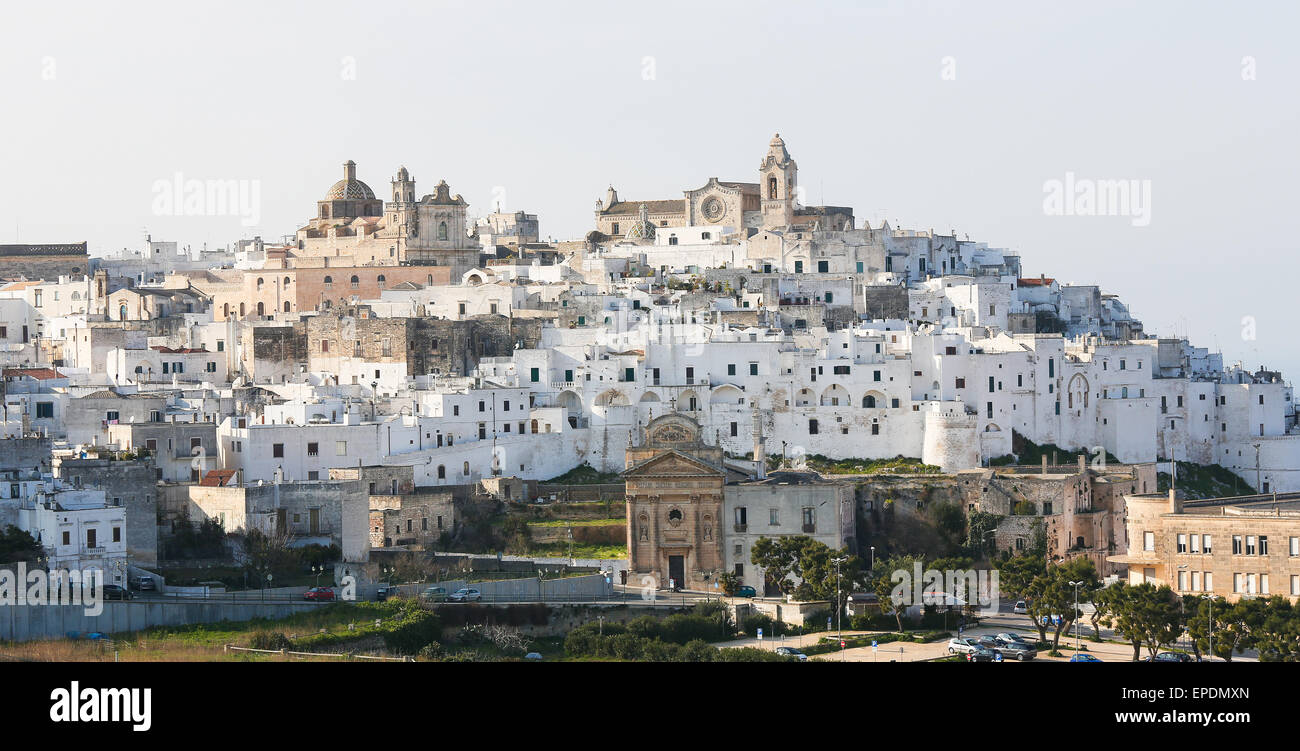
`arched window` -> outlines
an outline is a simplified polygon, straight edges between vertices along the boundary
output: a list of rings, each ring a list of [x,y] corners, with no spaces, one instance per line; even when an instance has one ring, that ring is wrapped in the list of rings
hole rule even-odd
[[[259,301],[257,304],[257,316],[264,316],[264,303]]]
[[[290,277],[286,276],[283,280],[283,286],[287,288],[290,284],[291,280]]]
[[[126,320],[127,316],[127,307],[125,304],[121,304],[119,310],[119,320]]]
[[[264,279],[259,277],[256,282],[256,289],[260,292],[263,287],[264,283]]]
[[[245,315],[245,303],[241,302],[239,306],[239,315],[242,319]]]
[[[437,240],[444,241],[448,239],[448,234],[446,222],[440,222],[438,226],[437,235]]]
[[[350,284],[352,289],[357,289],[359,286],[359,277],[356,275],[352,275],[350,280]]]
[[[433,277],[430,273],[427,277],[427,278],[426,282],[428,286],[432,286],[433,284]]]
[[[230,316],[230,306],[228,302],[223,305],[223,310],[222,315],[223,319],[228,319]]]
[[[876,399],[874,395],[868,394],[863,397],[862,406],[864,408],[876,408]]]
[[[445,465],[439,465],[437,468],[437,479],[446,479],[446,470]]]
[[[324,287],[328,289],[332,287],[332,277],[328,275],[325,276],[323,281]]]
[[[386,276],[382,274],[377,277],[377,284],[380,289],[384,289],[386,284]]]
[[[768,181],[769,193],[769,199],[776,199],[778,196],[778,182],[776,176],[770,176]]]
[[[283,312],[287,313],[291,312],[291,306],[289,301],[285,301],[283,304]]]
[[[468,476],[470,472],[470,466],[468,461],[463,463],[463,467],[462,474]]]

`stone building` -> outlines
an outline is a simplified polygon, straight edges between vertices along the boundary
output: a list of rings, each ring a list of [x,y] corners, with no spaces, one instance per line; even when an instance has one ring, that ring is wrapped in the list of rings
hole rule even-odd
[[[87,275],[91,266],[86,242],[65,244],[0,244],[0,279],[14,279],[18,278],[55,280],[62,276],[70,277]]]
[[[1158,585],[1168,585],[1179,594],[1220,596],[1232,601],[1245,597],[1283,595],[1295,602],[1300,596],[1300,493],[1279,493],[1187,501],[1170,494],[1134,494],[1126,496],[1128,545],[1125,553],[1109,557],[1111,563],[1127,568],[1127,581],[1133,584],[1148,582]]]
[[[703,443],[699,423],[681,414],[668,414],[652,420],[645,428],[642,445],[628,448],[624,476],[627,499],[629,583],[639,587],[645,584],[657,587],[679,586],[689,589],[705,589],[724,568],[723,541],[723,494],[729,471],[724,465],[725,455],[720,448]]]
[[[154,464],[150,459],[127,461],[96,458],[63,458],[56,461],[56,473],[59,478],[75,487],[97,488],[103,490],[107,507],[125,507],[125,531],[126,553],[133,564],[148,567],[156,565],[158,557],[158,497]]]
[[[851,230],[855,224],[851,208],[800,205],[796,163],[790,156],[780,135],[775,134],[758,169],[759,182],[723,181],[713,176],[701,187],[685,191],[682,199],[650,200],[621,200],[613,186],[609,186],[605,198],[597,201],[595,210],[596,230],[607,237],[635,239],[645,237],[639,230],[641,208],[653,227],[717,227],[745,237],[749,230],[795,227],[817,227],[824,230]]]

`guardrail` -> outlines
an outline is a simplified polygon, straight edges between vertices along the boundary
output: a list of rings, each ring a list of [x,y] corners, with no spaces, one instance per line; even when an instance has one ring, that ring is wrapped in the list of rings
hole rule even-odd
[[[276,655],[281,655],[287,657],[332,657],[353,660],[363,660],[401,662],[414,662],[414,658],[406,657],[388,657],[354,654],[356,653],[315,653],[286,650],[266,650],[243,647],[227,644],[223,646],[223,651],[228,653],[232,651]]]

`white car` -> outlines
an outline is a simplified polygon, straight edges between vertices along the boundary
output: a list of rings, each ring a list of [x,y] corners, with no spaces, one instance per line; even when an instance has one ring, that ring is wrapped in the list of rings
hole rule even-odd
[[[1013,609],[1013,614],[1027,614],[1027,604],[1025,601],[1021,600],[1015,603]]]
[[[447,597],[450,602],[476,602],[481,601],[481,593],[478,589],[472,588],[461,588]]]
[[[966,638],[951,638],[948,643],[948,654],[963,654],[972,653],[978,651],[979,647]]]

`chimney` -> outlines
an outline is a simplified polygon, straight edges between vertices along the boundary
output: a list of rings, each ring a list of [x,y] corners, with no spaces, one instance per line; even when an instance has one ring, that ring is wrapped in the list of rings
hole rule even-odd
[[[1041,471],[1042,475],[1046,476],[1048,472],[1047,473],[1048,461],[1045,453],[1041,458]]]
[[[1177,497],[1176,490],[1172,488],[1169,491],[1169,503],[1170,513],[1179,514],[1183,513],[1183,501]]]

